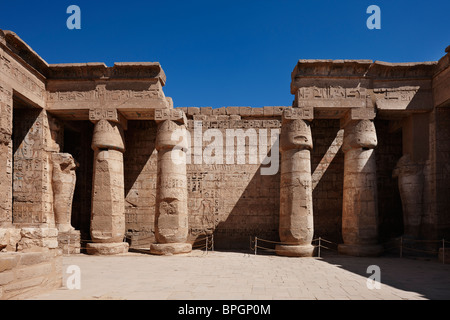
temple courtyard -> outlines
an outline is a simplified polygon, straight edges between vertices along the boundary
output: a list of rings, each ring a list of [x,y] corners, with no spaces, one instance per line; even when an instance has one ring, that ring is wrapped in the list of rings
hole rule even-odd
[[[195,250],[188,254],[169,256],[155,256],[143,253],[132,252],[115,256],[67,255],[63,257],[63,272],[67,271],[69,266],[79,266],[81,289],[68,289],[66,283],[70,282],[71,272],[64,276],[62,288],[32,297],[32,300],[200,300],[421,300],[450,299],[450,264],[443,264],[437,260],[428,260],[387,256],[372,258],[351,257],[328,253],[319,258],[291,258],[265,254],[259,255],[235,252],[207,252]],[[372,274],[367,272],[367,268],[372,265],[379,266],[381,287],[369,289],[366,281]]]

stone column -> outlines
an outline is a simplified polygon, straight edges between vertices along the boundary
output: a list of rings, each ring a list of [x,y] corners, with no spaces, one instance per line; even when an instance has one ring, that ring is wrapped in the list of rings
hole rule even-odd
[[[377,145],[377,137],[375,127],[373,122],[369,120],[361,120],[357,121],[351,120],[344,128],[344,139],[342,149],[345,154],[344,163],[343,210],[342,213],[342,233],[344,244],[339,245],[338,249],[340,253],[356,256],[373,256],[381,254],[382,250],[382,246],[378,244],[378,218],[376,165],[374,149]]]
[[[301,119],[287,119],[283,116],[283,121],[280,139],[281,161],[280,209],[279,228],[279,232],[280,240],[286,244],[276,246],[276,252],[278,255],[299,257],[309,257],[313,255],[314,248],[311,244],[313,237],[313,209],[312,192],[310,151],[313,147],[311,131],[309,123]]]
[[[119,123],[103,119],[97,122],[94,129],[92,145],[94,152],[93,187],[92,197],[91,226],[90,225],[92,243],[87,245],[87,250],[88,254],[95,254],[108,255],[126,253],[129,247],[128,243],[123,242],[125,231],[124,177],[123,158],[123,153],[125,152],[124,135],[122,127]]]
[[[151,245],[151,254],[166,255],[191,252],[192,248],[192,244],[186,243],[188,235],[188,208],[187,199],[188,195],[186,169],[187,136],[185,122],[183,124],[184,114],[179,121],[174,121],[172,116],[158,124],[158,128],[156,142],[156,148],[158,152],[157,187],[157,191],[155,217],[155,235],[157,243]]]

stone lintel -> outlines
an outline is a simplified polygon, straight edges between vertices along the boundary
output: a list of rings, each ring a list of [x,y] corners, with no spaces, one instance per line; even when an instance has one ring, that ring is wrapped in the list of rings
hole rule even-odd
[[[375,119],[376,115],[376,112],[374,108],[358,108],[356,109],[349,109],[346,113],[344,117],[340,119],[340,124],[341,128],[343,128],[353,121],[367,120],[371,120]]]
[[[305,120],[312,121],[314,118],[314,110],[311,106],[307,108],[288,108],[283,111],[282,119],[284,123],[286,121],[297,120]]]
[[[223,107],[214,109],[210,107],[177,107],[174,109],[184,111],[191,120],[195,116],[205,116],[205,118],[217,119],[218,116],[224,117],[227,116],[237,116],[247,118],[281,117],[284,109],[291,108],[290,106],[275,106],[253,107],[239,107],[232,106],[228,107]]]
[[[311,83],[326,79],[369,79],[431,79],[439,62],[421,62],[393,63],[380,61],[364,60],[299,60],[292,73],[291,93],[295,94],[298,88],[297,84],[299,79],[310,79]]]
[[[182,124],[187,125],[187,119],[186,115],[182,110],[174,109],[156,109],[155,112],[155,120],[158,124],[167,120],[173,121]]]
[[[415,86],[408,82],[380,82],[378,81],[374,83],[373,96],[374,94],[374,100],[378,110],[383,111],[401,111],[409,113],[420,112],[428,112],[433,110],[433,93],[431,87],[431,80],[426,81],[418,81]]]
[[[19,60],[23,60],[29,67],[32,67],[28,70],[35,73],[36,71],[42,76],[47,76],[48,63],[43,59],[27,44],[15,33],[11,31],[5,30],[0,30],[0,45],[4,46],[14,54]]]
[[[115,63],[113,67],[108,67],[103,63],[84,63],[62,64],[50,64],[48,67],[48,79],[57,80],[93,80],[97,79],[101,80],[120,79],[158,80],[164,87],[166,80],[166,76],[161,66],[158,62],[137,62],[135,63]]]
[[[89,111],[89,120],[95,124],[96,123],[101,120],[106,120],[114,122],[120,124],[124,130],[127,130],[127,119],[116,109],[92,109],[90,110]]]

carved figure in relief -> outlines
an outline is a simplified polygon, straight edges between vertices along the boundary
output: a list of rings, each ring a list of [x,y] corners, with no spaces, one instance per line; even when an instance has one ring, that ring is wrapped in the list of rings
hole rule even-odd
[[[75,229],[71,225],[71,217],[73,197],[76,181],[76,175],[75,170],[78,165],[70,154],[64,153],[53,153],[52,158],[53,170],[52,181],[54,200],[53,206],[54,210],[56,226],[60,232],[69,232]]]
[[[202,199],[201,203],[198,209],[196,210],[201,213],[202,219],[202,225],[205,230],[213,230],[215,226],[214,206],[213,205],[210,199]]]
[[[409,154],[404,154],[399,160],[393,172],[393,177],[398,179],[398,185],[401,197],[403,213],[404,229],[404,236],[411,238],[419,238],[420,234],[420,227],[422,222],[423,212],[423,200],[424,178],[423,172],[424,168],[423,164],[421,163],[414,162]]]

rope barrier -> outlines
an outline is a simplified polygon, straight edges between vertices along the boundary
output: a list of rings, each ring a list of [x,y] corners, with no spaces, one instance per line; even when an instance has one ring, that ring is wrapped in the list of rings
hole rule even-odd
[[[424,250],[405,246],[405,242],[407,244],[411,242],[426,243],[442,243],[443,257],[443,263],[445,263],[445,243],[450,243],[450,241],[444,240],[427,240],[405,239],[402,237],[400,237],[384,243],[383,245],[391,244],[392,246],[383,250],[387,251],[395,249],[400,249],[400,257],[404,256],[403,255],[403,250],[409,251],[413,251],[423,253],[427,253],[435,255],[439,252],[435,250]],[[276,250],[272,248],[268,248],[260,245],[258,245],[258,241],[268,243],[286,245],[297,245],[296,243],[288,242],[283,242],[270,240],[254,237],[254,241],[250,236],[250,250],[254,251],[255,256],[257,253],[257,249],[273,252],[279,252],[283,250]],[[322,256],[321,255],[321,249],[324,249],[336,252],[338,252],[338,250],[322,244],[322,242],[332,244],[338,246],[339,244],[335,242],[319,237],[312,240],[311,242],[318,242],[318,244],[312,246],[318,249],[318,257]],[[399,242],[399,244],[395,245],[395,242]]]
[[[423,250],[411,248],[405,247],[403,247],[403,250],[408,250],[418,252],[429,253],[436,254],[439,252],[437,251]]]

